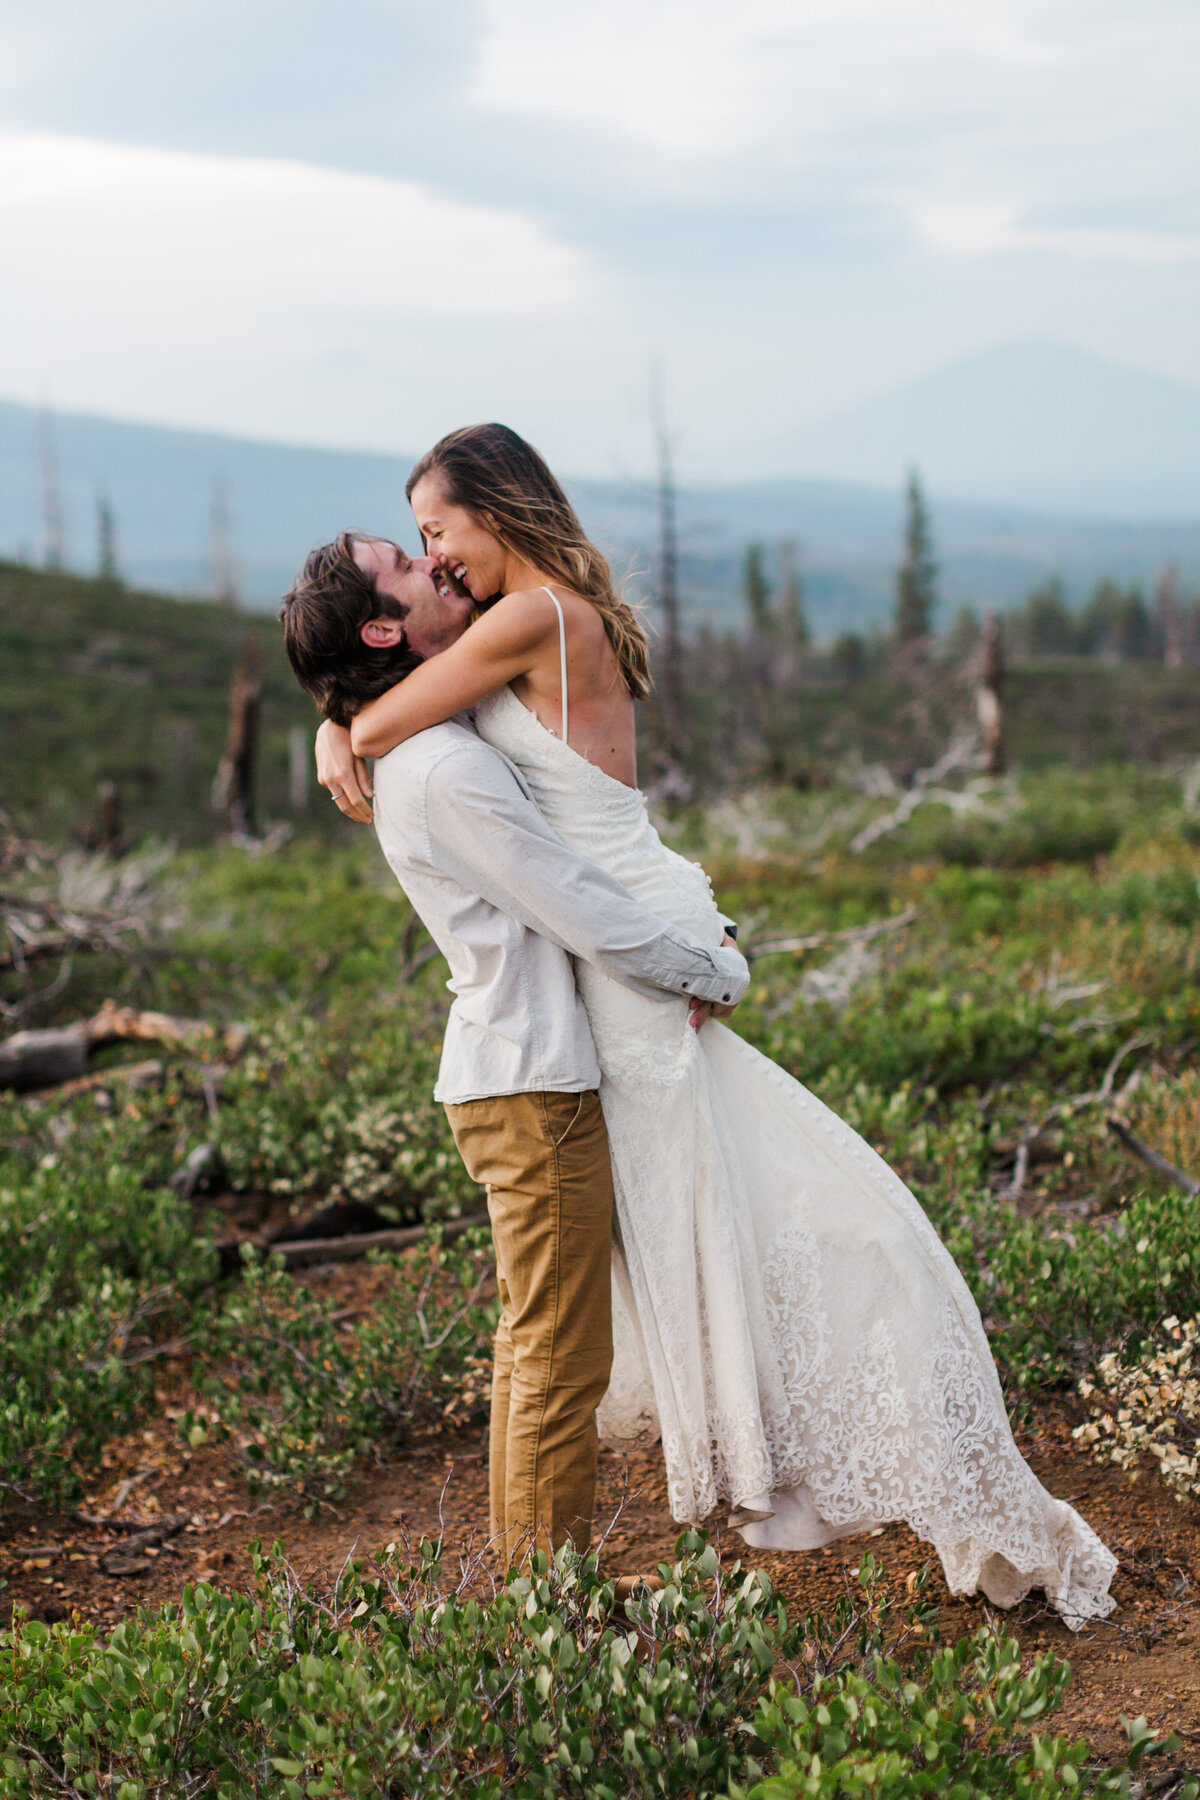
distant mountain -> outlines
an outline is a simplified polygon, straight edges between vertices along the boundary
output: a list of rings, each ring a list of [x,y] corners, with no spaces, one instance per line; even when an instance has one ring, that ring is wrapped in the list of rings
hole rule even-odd
[[[308,548],[349,524],[383,532],[395,531],[407,511],[402,490],[410,461],[380,455],[290,446],[65,412],[54,414],[50,424],[61,478],[66,564],[79,572],[93,572],[97,556],[97,498],[106,493],[115,514],[118,559],[127,578],[144,588],[204,595],[211,586],[211,521],[215,482],[223,484],[234,567],[243,596],[254,606],[267,605],[287,588]],[[42,549],[41,463],[37,414],[28,407],[0,401],[0,553],[38,560]]]
[[[245,604],[269,608],[288,586],[309,547],[349,524],[415,541],[403,487],[411,462],[406,457],[295,447],[59,412],[50,423],[60,475],[66,567],[87,574],[97,565],[97,496],[105,493],[114,511],[120,571],[134,586],[196,595],[210,590],[210,522],[215,481],[227,496],[230,549]],[[740,563],[748,541],[767,544],[769,562],[780,539],[795,538],[801,547],[810,619],[819,638],[881,622],[889,613],[902,524],[901,485],[904,457],[878,486],[800,476],[682,491],[679,504],[684,600],[692,619],[731,624],[740,614]],[[1051,571],[1062,575],[1069,593],[1080,599],[1102,575],[1149,584],[1167,559],[1179,562],[1185,582],[1200,582],[1200,499],[1180,521],[1125,522],[1128,509],[1118,509],[1114,520],[951,500],[931,465],[923,461],[940,563],[945,618],[963,603],[1000,608],[1017,602]],[[42,554],[42,507],[37,414],[28,407],[0,402],[0,557],[39,561]],[[569,485],[586,525],[639,594],[650,591],[656,514],[648,484],[578,481]]]
[[[949,498],[1114,518],[1196,517],[1200,512],[1200,387],[1119,365],[1061,345],[1031,341],[987,350],[761,447],[759,467],[893,487],[909,465],[916,464],[933,492]]]

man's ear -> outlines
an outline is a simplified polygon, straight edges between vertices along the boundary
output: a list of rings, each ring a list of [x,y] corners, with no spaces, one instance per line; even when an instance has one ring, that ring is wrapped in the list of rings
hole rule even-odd
[[[389,648],[400,644],[404,637],[404,626],[401,620],[384,616],[380,616],[365,622],[360,629],[360,635],[363,642],[371,648]]]

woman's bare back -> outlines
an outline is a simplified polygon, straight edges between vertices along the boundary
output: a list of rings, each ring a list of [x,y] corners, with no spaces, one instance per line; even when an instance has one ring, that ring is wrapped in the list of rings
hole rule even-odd
[[[561,673],[558,619],[550,594],[555,595],[562,607],[566,638],[569,747],[618,781],[630,787],[637,787],[635,705],[623,678],[600,614],[589,602],[561,586],[531,590],[520,598],[532,607],[541,604],[545,609],[548,627],[533,666],[510,683],[513,694],[548,729],[561,737]]]

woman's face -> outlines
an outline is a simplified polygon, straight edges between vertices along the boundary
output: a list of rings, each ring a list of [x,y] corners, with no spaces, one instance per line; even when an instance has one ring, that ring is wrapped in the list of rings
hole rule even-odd
[[[465,586],[476,602],[485,602],[504,590],[504,574],[508,553],[486,526],[464,508],[447,502],[439,474],[435,470],[418,482],[411,496],[412,509],[429,555],[439,560],[442,567]]]

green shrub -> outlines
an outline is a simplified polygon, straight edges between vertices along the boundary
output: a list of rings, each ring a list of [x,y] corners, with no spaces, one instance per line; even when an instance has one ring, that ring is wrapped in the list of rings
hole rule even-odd
[[[697,1533],[685,1535],[657,1593],[643,1587],[621,1608],[595,1562],[566,1549],[492,1589],[478,1563],[452,1575],[427,1543],[412,1562],[390,1548],[368,1573],[352,1562],[329,1593],[301,1588],[280,1554],[255,1555],[256,1591],[223,1595],[204,1583],[186,1589],[181,1605],[141,1611],[100,1644],[88,1630],[18,1621],[0,1640],[7,1680],[0,1692],[0,1800],[45,1800],[68,1793],[148,1800],[389,1796],[391,1800],[490,1800],[585,1795],[591,1800],[792,1800],[793,1796],[887,1795],[892,1800],[940,1793],[964,1800],[1046,1800],[1063,1792],[1125,1793],[1144,1756],[1176,1749],[1178,1739],[1156,1740],[1142,1719],[1129,1725],[1130,1755],[1114,1769],[1088,1769],[1086,1747],[1035,1730],[1060,1702],[1070,1670],[1047,1655],[1024,1665],[1015,1644],[986,1627],[955,1648],[884,1656],[881,1635],[891,1616],[869,1558],[860,1569],[858,1600],[792,1627],[764,1574],[722,1565]],[[908,1622],[927,1630],[931,1612],[918,1598]],[[769,1677],[790,1662],[790,1681]]]
[[[1131,1774],[1148,1755],[1178,1748],[1179,1739],[1157,1740],[1144,1717],[1124,1722],[1130,1749],[1120,1766],[1101,1772],[1087,1768],[1087,1744],[1031,1730],[1059,1706],[1070,1678],[1069,1665],[1043,1653],[1025,1665],[1017,1643],[989,1624],[955,1646],[918,1655],[907,1670],[892,1658],[877,1657],[870,1672],[842,1671],[802,1694],[775,1680],[753,1719],[755,1733],[776,1759],[776,1772],[750,1790],[749,1800],[838,1800],[858,1794],[876,1800],[918,1800],[918,1796],[945,1795],[955,1800],[1051,1800],[1068,1793],[1129,1794]],[[1194,1800],[1197,1786],[1189,1783],[1181,1793]]]
[[[97,1163],[64,1153],[33,1159],[10,1153],[0,1169],[0,1484],[52,1504],[78,1496],[82,1472],[112,1435],[128,1427],[153,1388],[148,1363],[136,1359],[149,1340],[179,1327],[189,1298],[213,1271],[212,1253],[196,1236],[192,1212],[169,1191],[145,1191],[135,1172],[118,1160]]]
[[[1136,1345],[1145,1342],[1165,1314],[1194,1312],[1200,1304],[1200,1255],[1196,1250],[1195,1203],[1179,1192],[1135,1193],[1115,1223],[1078,1223],[1068,1235],[1040,1220],[1020,1216],[1015,1209],[997,1208],[984,1236],[983,1255],[963,1269],[990,1324],[993,1351],[1007,1380],[1020,1389],[1070,1380],[1092,1360],[1098,1348],[1120,1335]]]
[[[1051,1133],[1076,1169],[1040,1164],[1026,1183],[1021,1209],[993,1190],[1003,1181],[992,1147],[1012,1143],[1055,1102],[1095,1087],[1116,1051],[1134,1034],[1154,1037],[1121,1065],[1121,1077],[1155,1056],[1164,1072],[1144,1081],[1130,1122],[1185,1168],[1196,1168],[1190,1066],[1200,1031],[1199,862],[1184,836],[1177,778],[1114,770],[1020,782],[1019,805],[980,831],[978,863],[942,860],[954,822],[942,807],[925,807],[863,857],[846,845],[879,804],[847,790],[778,791],[683,820],[691,849],[723,845],[720,897],[743,920],[746,938],[853,929],[912,905],[915,922],[875,942],[841,1008],[806,997],[803,975],[839,950],[755,963],[752,992],[733,1026],[813,1087],[909,1180],[974,1289],[1007,1383],[1030,1389],[1075,1378],[1117,1339],[1199,1305],[1187,1203],[1162,1193],[1106,1135],[1098,1109]],[[149,1364],[135,1360],[171,1334],[187,1329],[197,1289],[213,1269],[194,1210],[165,1186],[197,1144],[217,1149],[236,1193],[283,1198],[305,1212],[323,1197],[369,1200],[394,1221],[471,1211],[478,1199],[431,1097],[446,999],[437,959],[413,972],[422,935],[366,832],[344,848],[299,841],[257,858],[228,847],[186,853],[164,875],[163,916],[173,918],[168,942],[135,966],[82,958],[57,1016],[76,1016],[107,994],[251,1026],[250,1048],[222,1077],[175,1055],[161,1089],[29,1106],[0,1100],[0,1480],[45,1498],[77,1492],[81,1474],[107,1437],[130,1427],[150,1395]],[[302,1445],[321,1439],[309,1500],[344,1480],[354,1456],[390,1430],[388,1410],[331,1357],[355,1397],[347,1412],[342,1389],[319,1381],[264,1473],[286,1483],[303,1462]],[[283,1368],[259,1350],[241,1366],[231,1328],[209,1327],[192,1365],[202,1382],[231,1343],[230,1368],[265,1381],[271,1406],[282,1405]],[[281,1279],[271,1297],[299,1349],[325,1340],[308,1298]],[[761,860],[740,847],[746,831],[769,833]],[[229,1294],[230,1319],[267,1289]],[[1099,838],[1120,834],[1106,862],[1090,860]],[[332,1333],[341,1356],[360,1333]],[[1081,1220],[1074,1207],[1124,1215]]]
[[[423,1216],[457,1215],[478,1202],[478,1193],[457,1155],[444,1111],[432,1098],[441,1043],[406,1006],[360,1016],[354,1035],[331,1028],[330,1021],[285,1015],[258,1032],[254,1048],[229,1074],[216,1127],[206,1133],[217,1145],[232,1188],[290,1195],[317,1195],[371,1202],[391,1221],[409,1223]]]
[[[1023,869],[1054,863],[1091,862],[1112,852],[1121,838],[1122,822],[1111,807],[1101,802],[1083,802],[1033,809],[1024,807],[1000,819],[955,815],[934,804],[920,809],[898,835],[908,855],[971,867],[985,865],[998,869]],[[889,847],[888,860],[895,858],[895,848]]]
[[[335,1299],[312,1294],[285,1272],[280,1259],[266,1265],[246,1247],[241,1280],[197,1332],[198,1388],[210,1405],[210,1418],[222,1436],[231,1434],[252,1490],[289,1487],[305,1497],[310,1512],[324,1499],[339,1497],[355,1461],[383,1439],[400,1442],[418,1421],[468,1423],[486,1409],[485,1384],[498,1308],[484,1293],[493,1283],[490,1244],[482,1231],[450,1248],[434,1246],[433,1255],[373,1259],[388,1278],[379,1284],[369,1315],[354,1323],[341,1319]],[[193,1443],[203,1441],[211,1425],[191,1411],[180,1422],[181,1435]]]
[[[23,1623],[0,1639],[8,1677],[0,1701],[0,1800],[30,1800],[64,1792],[111,1793],[127,1800],[175,1800],[184,1793],[238,1800],[250,1793],[282,1800],[321,1795],[413,1797],[588,1794],[596,1799],[721,1793],[759,1773],[744,1725],[787,1630],[765,1576],[719,1571],[716,1556],[693,1536],[680,1563],[661,1569],[668,1585],[615,1610],[612,1587],[569,1549],[509,1581],[490,1601],[447,1578],[431,1545],[414,1565],[387,1555],[370,1578],[352,1564],[330,1595],[302,1590],[286,1568],[259,1557],[257,1593],[223,1596],[204,1584],[186,1590],[182,1605],[139,1614],[100,1645],[87,1633]]]

